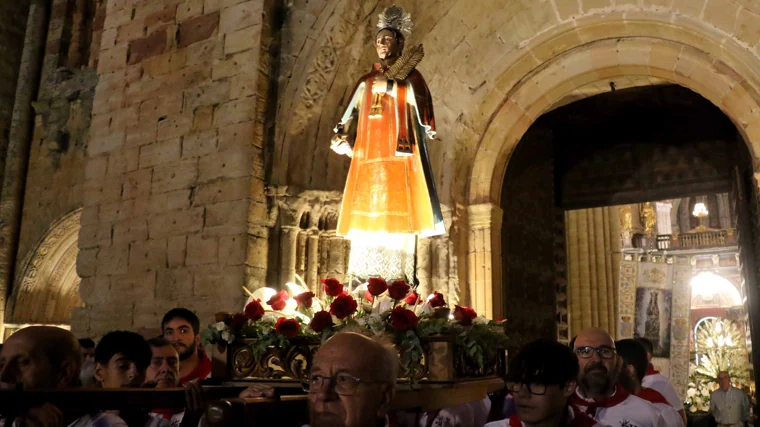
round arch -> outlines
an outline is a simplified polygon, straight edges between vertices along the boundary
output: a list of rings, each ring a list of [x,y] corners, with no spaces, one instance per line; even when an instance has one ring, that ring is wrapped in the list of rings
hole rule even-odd
[[[72,308],[83,305],[79,295],[79,285],[81,281],[76,271],[76,263],[78,252],[78,239],[80,227],[80,219],[82,210],[78,209],[62,218],[52,225],[37,245],[23,261],[6,311],[6,323],[19,325],[24,324],[70,324]]]
[[[468,250],[468,272],[473,306],[489,315],[503,316],[501,290],[492,284],[501,282],[501,251],[499,242],[501,233],[501,188],[509,159],[518,142],[534,121],[577,88],[599,81],[632,76],[653,77],[683,86],[699,94],[720,108],[732,121],[747,144],[757,171],[760,149],[760,82],[758,58],[718,31],[699,22],[689,22],[690,26],[677,26],[670,22],[647,20],[607,20],[584,25],[580,18],[574,27],[559,26],[534,40],[525,50],[524,56],[533,67],[526,69],[524,61],[518,60],[499,77],[490,102],[482,104],[476,115],[489,117],[475,153],[466,196],[469,207],[470,243]],[[487,268],[475,268],[484,258]]]

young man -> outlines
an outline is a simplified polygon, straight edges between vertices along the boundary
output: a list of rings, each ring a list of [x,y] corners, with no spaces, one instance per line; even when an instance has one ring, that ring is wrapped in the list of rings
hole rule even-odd
[[[578,385],[573,402],[577,407],[599,422],[615,427],[668,427],[658,410],[650,403],[638,397],[631,395],[618,385],[620,367],[618,363],[614,342],[609,334],[605,330],[598,328],[589,328],[580,333],[577,337],[574,344],[574,352],[578,359],[580,367],[578,378]]]
[[[99,387],[106,389],[129,387],[139,387],[143,385],[146,374],[146,370],[151,359],[151,353],[150,348],[144,338],[137,333],[124,331],[115,331],[107,334],[101,339],[95,350],[95,358],[94,377]],[[151,417],[146,413],[138,411],[104,411],[85,415],[68,427],[124,427],[128,426],[167,427],[169,422]]]
[[[647,353],[648,367],[646,374],[642,381],[642,387],[654,389],[665,397],[670,405],[679,413],[684,423],[688,422],[687,421],[686,413],[682,401],[669,379],[659,373],[651,362],[653,357],[654,347],[652,342],[646,338],[643,337],[634,339],[645,348]]]
[[[648,362],[646,349],[638,342],[632,339],[624,339],[616,342],[616,349],[620,359],[622,369],[619,383],[630,393],[652,403],[660,412],[667,425],[675,427],[686,427],[679,414],[668,402],[665,397],[654,389],[642,387],[641,382],[648,368]]]
[[[166,313],[161,324],[161,328],[164,338],[171,342],[179,354],[180,364],[180,384],[184,385],[189,382],[195,382],[203,380],[209,377],[211,373],[212,362],[200,345],[200,322],[197,316],[189,310],[182,308],[175,308]]]
[[[594,420],[570,406],[568,401],[576,389],[576,379],[579,369],[578,362],[571,349],[554,341],[544,340],[537,340],[525,346],[511,362],[507,379],[507,389],[513,393],[517,413],[507,419],[486,424],[487,427],[581,427],[602,426]]]

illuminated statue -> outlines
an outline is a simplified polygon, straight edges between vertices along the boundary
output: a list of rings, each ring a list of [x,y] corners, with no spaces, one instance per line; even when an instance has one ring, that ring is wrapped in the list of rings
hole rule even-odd
[[[404,53],[404,41],[411,33],[411,16],[402,8],[393,6],[386,9],[379,17],[375,46],[380,62],[374,65],[371,71],[360,79],[353,91],[347,108],[336,128],[331,147],[336,153],[348,155],[352,159],[344,191],[337,229],[339,235],[346,236],[352,241],[348,275],[363,279],[373,276],[380,276],[386,279],[413,279],[415,236],[427,237],[445,233],[444,224],[427,149],[427,141],[435,136],[432,97],[422,76],[415,68],[424,56],[422,45],[415,46]]]
[[[414,67],[423,59],[422,45],[415,46],[402,55],[405,39],[411,32],[411,16],[400,7],[392,6],[380,15],[375,45],[380,61],[371,71],[360,79],[351,96],[349,105],[335,131],[331,147],[335,152],[352,157],[338,223],[337,234],[351,237],[356,233],[394,233],[430,236],[444,233],[443,220],[427,151],[427,140],[435,135],[432,98],[421,74]]]

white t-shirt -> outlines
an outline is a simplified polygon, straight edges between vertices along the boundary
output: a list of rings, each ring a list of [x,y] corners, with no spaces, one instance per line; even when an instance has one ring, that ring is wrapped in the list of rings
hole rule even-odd
[[[578,388],[573,403],[583,412],[592,416],[597,422],[614,427],[672,427],[663,418],[660,411],[653,404],[638,397],[631,395],[618,387],[605,403],[597,405],[593,400],[585,398]],[[596,410],[589,411],[589,405]]]
[[[103,412],[99,413],[94,413],[85,415],[76,420],[67,427],[128,427],[125,421],[117,415],[107,412]],[[146,420],[145,427],[169,427],[169,421],[151,416]]]
[[[658,373],[654,374],[650,374],[645,376],[642,381],[642,387],[654,389],[664,396],[670,405],[677,411],[684,410],[684,404],[672,384],[668,378]]]

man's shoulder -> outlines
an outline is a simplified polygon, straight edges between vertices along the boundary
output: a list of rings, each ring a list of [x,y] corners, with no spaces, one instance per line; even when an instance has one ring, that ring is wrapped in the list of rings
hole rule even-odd
[[[656,408],[654,404],[646,400],[634,395],[629,395],[622,403],[620,406],[627,412],[633,414],[639,414],[643,417],[654,417],[658,416],[660,411]]]

